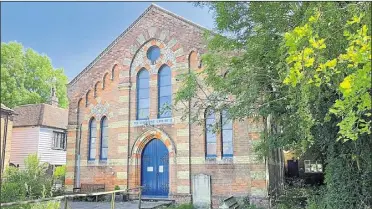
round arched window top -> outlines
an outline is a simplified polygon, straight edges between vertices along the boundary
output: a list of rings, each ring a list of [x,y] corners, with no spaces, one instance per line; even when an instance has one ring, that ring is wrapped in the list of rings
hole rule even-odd
[[[160,48],[157,46],[152,46],[148,49],[147,53],[147,57],[151,62],[151,64],[155,64],[157,59],[160,57]]]

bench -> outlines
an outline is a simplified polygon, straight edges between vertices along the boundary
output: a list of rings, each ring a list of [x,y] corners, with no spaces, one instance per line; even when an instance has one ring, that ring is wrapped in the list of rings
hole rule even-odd
[[[104,192],[105,190],[105,184],[81,184],[81,187],[75,188],[73,188],[73,192],[76,193],[83,193],[87,194],[99,192]],[[96,203],[98,200],[98,196],[96,195],[91,195],[93,196],[88,196],[90,197],[89,200],[91,197],[95,197]]]
[[[241,207],[234,196],[230,196],[232,197],[227,198],[224,200],[223,201],[219,208],[222,209],[239,209]]]
[[[80,192],[86,193],[103,192],[105,191],[105,184],[81,184]]]

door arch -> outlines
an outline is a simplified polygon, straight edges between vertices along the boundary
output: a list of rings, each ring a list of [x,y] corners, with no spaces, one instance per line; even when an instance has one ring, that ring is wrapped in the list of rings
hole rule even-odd
[[[143,195],[148,196],[152,196],[167,197],[169,192],[169,155],[168,150],[164,143],[160,140],[155,138],[148,142],[144,148],[141,157],[141,186],[143,186]]]

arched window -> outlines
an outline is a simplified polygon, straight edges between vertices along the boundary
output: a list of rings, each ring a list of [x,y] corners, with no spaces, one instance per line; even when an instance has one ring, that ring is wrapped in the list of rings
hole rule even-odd
[[[233,155],[233,128],[232,121],[229,117],[229,115],[227,111],[225,110],[223,110],[221,114],[221,119],[222,135],[221,133],[222,139],[222,156],[225,157],[232,157]]]
[[[96,122],[94,118],[93,117],[90,121],[89,126],[89,141],[88,156],[88,160],[93,160],[95,159],[96,149],[96,136],[97,138],[96,129]]]
[[[213,128],[215,124],[215,115],[213,111],[209,109],[207,109],[205,115],[205,128],[206,146],[206,157],[216,157],[216,135],[213,130]]]
[[[198,61],[197,52],[193,51],[189,54],[189,68],[194,70],[198,68]]]
[[[137,79],[137,120],[146,119],[149,117],[149,74],[147,70],[146,69],[142,69],[138,72]]]
[[[152,46],[148,49],[147,54],[147,58],[150,60],[151,64],[155,64],[157,59],[159,58],[161,54],[160,52],[160,48],[157,46]]]
[[[100,156],[100,160],[107,160],[108,152],[108,122],[107,117],[103,117],[101,121],[101,135],[100,133],[101,141]]]
[[[165,65],[160,68],[158,75],[158,118],[167,118],[171,117],[171,109],[170,109],[172,98],[171,74],[171,70],[169,66]]]
[[[86,107],[89,105],[89,99],[90,89],[86,94],[86,105],[85,103]]]

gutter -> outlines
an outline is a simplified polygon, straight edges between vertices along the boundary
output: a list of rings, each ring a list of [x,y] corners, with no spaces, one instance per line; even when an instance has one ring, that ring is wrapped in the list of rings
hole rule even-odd
[[[81,141],[80,137],[81,127],[79,119],[80,117],[80,100],[78,103],[77,120],[76,119],[77,124],[75,128],[76,137],[75,144],[75,170],[74,175],[75,173],[74,182],[74,186],[75,188],[79,188],[80,186],[80,139]]]
[[[127,155],[127,189],[129,189],[129,173],[130,151],[130,140],[131,116],[131,67],[129,70],[129,77],[128,94],[128,138]],[[131,65],[129,66],[132,66],[132,62]]]
[[[79,157],[80,153],[79,138],[79,125],[77,125],[75,129],[76,134],[75,147],[75,175],[76,175],[74,179],[75,181],[74,183],[77,188],[81,185],[79,185],[80,181],[80,171],[79,167],[80,161]]]

